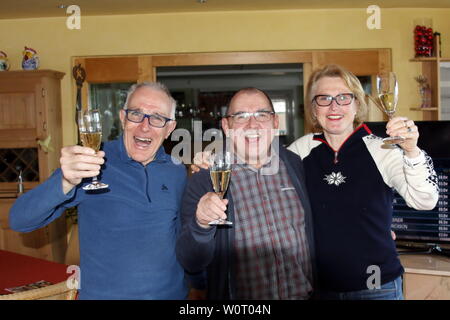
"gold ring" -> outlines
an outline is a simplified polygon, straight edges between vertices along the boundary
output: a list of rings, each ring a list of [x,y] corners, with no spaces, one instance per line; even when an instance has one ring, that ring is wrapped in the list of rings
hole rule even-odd
[[[407,127],[407,131],[408,133],[412,132],[412,128],[411,127]]]

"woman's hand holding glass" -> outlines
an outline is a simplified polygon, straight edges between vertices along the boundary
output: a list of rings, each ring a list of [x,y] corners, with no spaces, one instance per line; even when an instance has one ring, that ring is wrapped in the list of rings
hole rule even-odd
[[[397,108],[399,91],[398,86],[397,75],[393,72],[383,72],[377,75],[377,80],[376,85],[380,103],[381,110],[388,115],[389,120],[393,119]],[[384,143],[388,145],[400,143],[406,138],[398,134],[397,136],[391,135],[391,136],[383,139]]]
[[[400,136],[404,138],[403,142],[398,142],[398,146],[399,146],[404,150],[405,154],[408,158],[414,158],[418,156],[420,152],[420,150],[417,145],[419,136],[418,127],[414,123],[414,121],[407,118],[398,116],[393,118],[388,121],[386,128],[386,132],[390,137]]]

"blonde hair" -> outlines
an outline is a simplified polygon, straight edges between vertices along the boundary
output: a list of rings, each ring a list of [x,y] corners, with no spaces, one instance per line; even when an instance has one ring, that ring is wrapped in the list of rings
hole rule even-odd
[[[338,78],[342,79],[352,94],[354,94],[356,102],[357,110],[354,121],[354,129],[365,121],[368,111],[368,105],[366,99],[366,95],[358,78],[349,71],[338,65],[330,64],[314,71],[311,75],[308,82],[305,106],[307,110],[307,116],[315,131],[322,131],[322,128],[314,115],[313,110],[314,104],[313,100],[317,83],[321,79],[325,77]]]

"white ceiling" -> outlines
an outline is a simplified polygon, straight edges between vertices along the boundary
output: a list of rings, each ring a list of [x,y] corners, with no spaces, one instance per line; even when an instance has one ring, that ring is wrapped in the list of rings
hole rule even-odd
[[[26,18],[67,16],[66,10],[58,7],[63,4],[68,5],[76,4],[80,7],[82,15],[108,15],[154,13],[183,12],[233,11],[240,10],[277,10],[300,9],[322,9],[345,8],[366,8],[370,5],[376,4],[382,8],[450,8],[450,0],[335,0],[208,0],[204,3],[199,3],[200,0],[0,0],[0,19],[7,19]]]

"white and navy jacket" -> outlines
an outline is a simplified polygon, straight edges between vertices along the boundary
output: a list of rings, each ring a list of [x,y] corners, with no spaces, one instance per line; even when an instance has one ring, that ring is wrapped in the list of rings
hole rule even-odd
[[[373,274],[374,266],[379,267],[382,284],[392,281],[404,272],[397,255],[395,244],[390,233],[392,220],[394,189],[405,199],[407,205],[418,210],[431,210],[436,206],[439,195],[436,173],[433,168],[432,160],[422,150],[419,158],[407,159],[400,148],[390,149],[384,148],[382,139],[372,134],[369,128],[363,124],[357,128],[338,150],[333,150],[327,142],[323,134],[309,134],[295,141],[289,148],[303,159],[306,176],[306,183],[312,207],[319,285],[320,289],[341,292],[367,289],[367,280]]]

